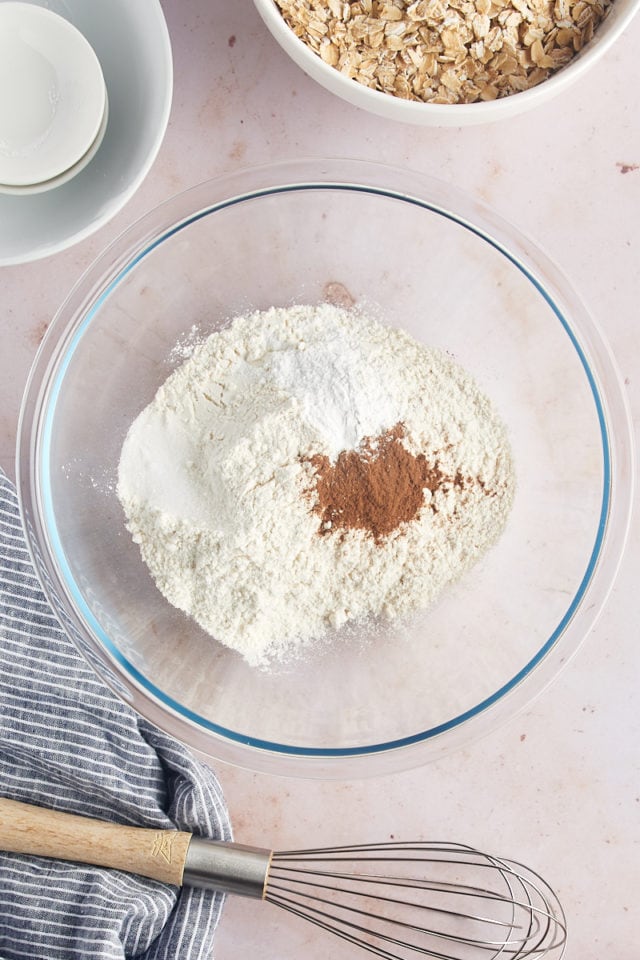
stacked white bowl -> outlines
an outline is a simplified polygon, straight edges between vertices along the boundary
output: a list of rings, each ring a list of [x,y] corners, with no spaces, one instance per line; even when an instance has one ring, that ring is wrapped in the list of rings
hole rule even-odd
[[[90,44],[79,30],[63,17],[46,8],[23,2],[0,3],[0,192],[12,194],[32,194],[52,189],[68,181],[87,165],[99,148],[105,132],[108,118],[108,102],[105,82],[99,60]]]

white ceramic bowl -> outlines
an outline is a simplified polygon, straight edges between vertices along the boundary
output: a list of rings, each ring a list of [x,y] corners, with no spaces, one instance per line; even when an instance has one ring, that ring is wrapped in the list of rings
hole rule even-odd
[[[50,179],[36,183],[19,186],[9,186],[5,184],[0,184],[0,194],[7,194],[17,196],[25,196],[39,193],[56,188],[72,179],[90,163],[100,147],[107,129],[109,113],[108,108],[108,100],[105,96],[104,108],[101,123],[96,136],[89,148],[76,163],[58,175]]]
[[[625,29],[640,6],[640,0],[615,0],[607,17],[600,25],[591,42],[566,66],[536,87],[498,100],[468,104],[431,104],[404,100],[369,88],[347,77],[321,60],[303,41],[296,37],[284,20],[274,0],[254,0],[254,4],[270,32],[283,49],[300,68],[329,91],[358,107],[392,120],[427,126],[465,126],[505,119],[540,105],[565,90],[584,75],[610,47]]]
[[[167,26],[158,0],[131,3],[127,0],[49,0],[47,7],[68,19],[87,38],[101,63],[109,102],[109,118],[103,141],[90,163],[69,181],[51,190],[33,195],[0,195],[0,266],[37,260],[69,247],[92,234],[118,213],[139,187],[156,157],[165,133],[170,111],[173,85],[172,56]]]
[[[103,125],[106,107],[106,90],[100,63],[90,44],[79,30],[67,20],[47,8],[24,2],[0,3],[0,192],[7,187],[29,188],[49,184],[79,164],[92,148]]]

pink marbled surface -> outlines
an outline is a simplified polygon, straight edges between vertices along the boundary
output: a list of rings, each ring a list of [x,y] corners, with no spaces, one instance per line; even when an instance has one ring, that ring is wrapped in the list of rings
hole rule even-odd
[[[640,126],[638,122],[640,18],[581,84],[537,111],[490,127],[442,130],[401,126],[366,114],[332,97],[303,75],[276,46],[250,3],[215,0],[166,0],[164,5],[174,50],[175,94],[168,134],[151,173],[129,205],[94,237],[61,254],[30,265],[0,269],[0,465],[13,474],[15,437],[21,393],[37,346],[60,301],[98,252],[129,223],[170,194],[241,165],[307,155],[352,156],[408,165],[480,196],[542,246],[577,288],[605,332],[620,367],[636,422],[640,409],[640,332],[636,305],[640,282]],[[635,960],[638,955],[640,864],[640,673],[638,588],[640,529],[636,521],[618,581],[603,616],[572,663],[535,706],[471,748],[412,772],[359,782],[325,783],[279,779],[218,765],[238,840],[278,847],[430,834],[469,842],[532,862],[554,882],[571,922],[567,960]],[[348,957],[358,952],[327,940],[325,934],[271,908],[230,898],[217,934],[217,960]]]

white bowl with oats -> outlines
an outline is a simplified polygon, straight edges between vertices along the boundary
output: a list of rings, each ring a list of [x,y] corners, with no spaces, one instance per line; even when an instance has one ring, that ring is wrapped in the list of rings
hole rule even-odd
[[[640,6],[640,0],[416,0],[359,0],[348,4],[340,0],[254,0],[255,6],[274,38],[297,65],[326,89],[358,107],[390,119],[418,125],[457,126],[497,121],[541,105],[580,79],[618,39]]]

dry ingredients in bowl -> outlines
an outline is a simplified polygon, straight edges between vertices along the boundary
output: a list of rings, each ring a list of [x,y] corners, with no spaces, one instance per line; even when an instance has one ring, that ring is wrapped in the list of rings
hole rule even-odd
[[[472,378],[446,355],[420,345],[406,333],[377,322],[356,309],[324,304],[271,309],[241,317],[194,348],[193,355],[174,371],[130,427],[120,458],[118,492],[130,531],[161,593],[218,640],[241,653],[251,665],[263,665],[346,623],[374,617],[395,618],[428,606],[448,583],[456,579],[500,536],[515,491],[513,469],[505,430],[490,402],[481,394]]]
[[[468,103],[491,100],[532,88],[569,62],[592,37],[595,29],[607,13],[612,0],[420,0],[413,2],[399,0],[275,0],[287,24],[323,61],[353,80],[370,88],[405,99],[442,104]]]

